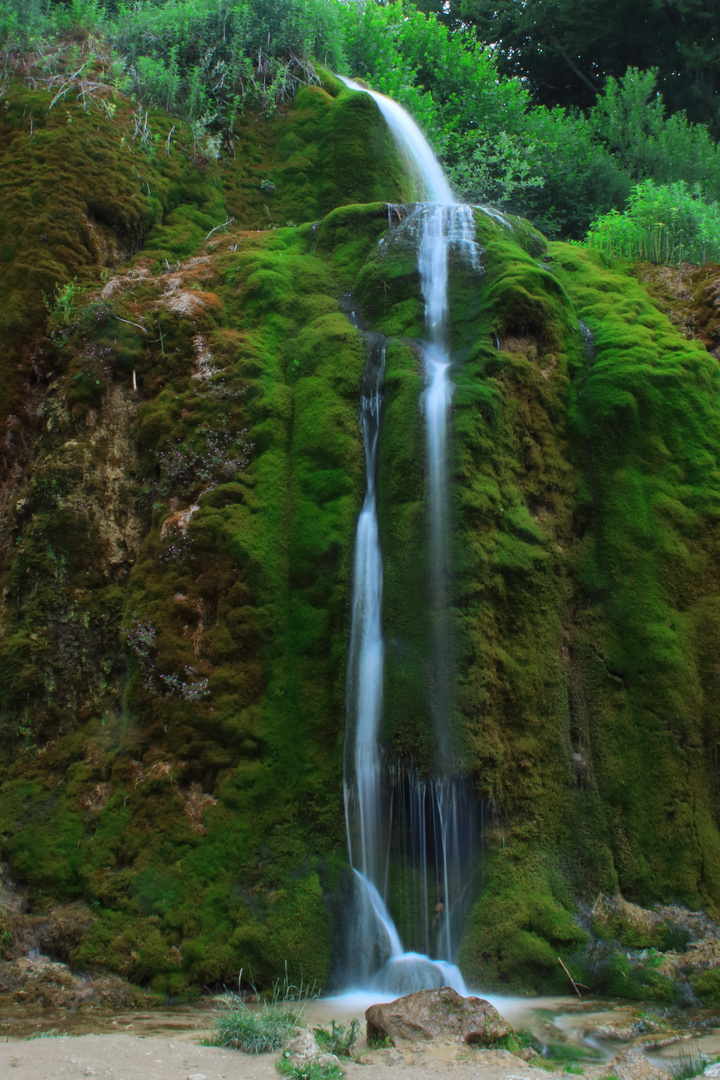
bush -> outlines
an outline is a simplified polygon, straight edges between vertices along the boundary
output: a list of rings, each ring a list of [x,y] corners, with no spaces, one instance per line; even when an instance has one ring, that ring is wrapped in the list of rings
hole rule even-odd
[[[692,983],[694,991],[705,1005],[714,1006],[720,1005],[720,968],[713,968],[699,973],[693,978]]]
[[[650,179],[634,186],[630,195],[627,209],[622,213],[614,210],[600,217],[591,225],[587,238],[588,245],[597,248],[610,257],[648,260],[654,263],[675,264],[684,261],[700,264],[720,259],[720,205],[704,200],[697,185],[691,188],[683,181],[667,185],[657,185]]]

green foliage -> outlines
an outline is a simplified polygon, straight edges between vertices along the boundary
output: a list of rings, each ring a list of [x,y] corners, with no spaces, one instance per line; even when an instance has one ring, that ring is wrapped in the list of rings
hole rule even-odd
[[[318,81],[308,58],[316,56],[337,67],[343,60],[339,10],[331,0],[284,0],[280,3],[269,3],[265,0],[202,0],[198,3],[187,0],[172,0],[135,4],[107,4],[99,0],[74,0],[70,5],[57,4],[50,8],[25,0],[9,0],[0,23],[0,44],[9,49],[35,47],[42,36],[45,50],[52,39],[71,32],[101,34],[114,48],[113,78],[121,89],[138,94],[146,105],[180,113],[186,119],[199,120],[211,130],[233,130],[235,112],[244,102],[254,100],[270,110],[294,95],[299,85]]]
[[[710,968],[695,975],[692,981],[693,989],[704,1005],[714,1007],[720,1004],[720,968]]]
[[[691,1080],[691,1078],[699,1076],[703,1074],[708,1063],[707,1057],[700,1053],[695,1053],[683,1049],[677,1058],[668,1061],[668,1067],[673,1080]]]
[[[374,87],[404,103],[427,133],[459,193],[468,201],[498,204],[533,218],[539,227],[553,234],[581,239],[592,217],[623,206],[633,180],[651,178],[660,183],[677,182],[700,183],[709,197],[717,197],[718,149],[704,126],[690,123],[682,112],[667,117],[662,97],[656,92],[657,70],[622,69],[620,79],[610,78],[597,95],[587,116],[565,108],[532,106],[525,81],[496,77],[497,50],[485,50],[474,35],[458,25],[450,34],[440,12],[427,14],[397,0],[391,4],[349,6],[346,17],[346,53],[350,69],[371,81]]]
[[[158,155],[166,137],[149,124],[145,110],[154,106],[191,122],[193,155],[199,162],[235,154],[242,112],[259,107],[269,116],[304,88],[320,86],[316,61],[360,75],[408,107],[430,137],[459,193],[468,201],[487,201],[533,217],[548,233],[580,239],[593,217],[624,205],[631,182],[649,178],[659,183],[699,183],[706,197],[717,197],[718,151],[706,129],[676,110],[668,119],[658,85],[658,68],[625,67],[601,86],[586,115],[564,108],[533,105],[526,80],[498,77],[497,64],[506,62],[494,36],[488,49],[460,19],[448,19],[448,12],[420,10],[407,0],[387,4],[341,5],[331,0],[284,0],[279,5],[260,0],[179,0],[107,7],[93,0],[46,9],[30,0],[10,0],[4,28],[6,47],[39,47],[45,69],[60,70],[74,59],[65,39],[69,32],[91,34],[103,70],[92,72],[97,82],[132,93],[141,101],[134,137],[149,156]],[[90,99],[112,116],[117,104],[101,94]],[[374,198],[372,191],[361,193],[362,177],[358,177],[352,199]],[[323,202],[320,214],[332,208],[335,199]],[[306,210],[302,220],[320,215]],[[288,213],[279,223],[298,218]],[[472,20],[473,3],[465,3]]]
[[[46,297],[46,306],[50,315],[56,315],[62,324],[66,326],[70,323],[72,314],[77,303],[77,276],[72,282],[68,282],[63,285],[57,284],[52,301]]]
[[[645,1000],[669,1003],[679,1001],[681,996],[680,987],[675,980],[657,970],[656,965],[661,961],[661,957],[633,963],[624,953],[614,953],[595,973],[595,985],[601,993],[633,1000]]]
[[[689,123],[683,112],[666,118],[663,97],[657,90],[657,68],[643,71],[631,66],[619,80],[610,76],[588,115],[590,125],[626,171],[636,182],[648,177],[662,183],[680,180],[701,185],[706,196],[717,198],[720,193],[717,177],[720,151],[704,126]]]
[[[543,1052],[544,1048],[543,1044],[528,1030],[524,1029],[513,1030],[507,1035],[495,1041],[492,1045],[492,1049],[502,1049],[517,1055],[520,1051],[527,1050],[531,1050],[538,1054]]]
[[[442,5],[443,19],[472,24],[480,40],[492,43],[502,74],[522,77],[536,100],[550,106],[589,107],[608,76],[621,77],[631,62],[645,71],[657,66],[661,88],[675,112],[686,109],[694,120],[716,125],[719,84],[717,74],[718,49],[711,12],[689,0],[679,0],[670,7],[664,5],[628,12],[622,0],[541,0],[530,7],[516,0],[453,0]],[[440,8],[440,4],[426,2],[422,7]]]
[[[350,5],[346,10],[346,53],[350,70],[371,80],[373,87],[403,103],[421,124],[453,178],[468,197],[503,201],[538,184],[530,158],[517,138],[528,95],[518,80],[498,82],[492,58],[470,34],[459,33],[449,36],[446,28],[433,16],[426,16],[411,4],[396,0],[388,5]]]
[[[587,242],[608,256],[632,259],[643,259],[656,263],[671,264],[686,261],[702,264],[720,259],[720,205],[704,201],[698,188],[691,189],[682,181],[674,184],[657,186],[651,179],[633,187],[626,212],[612,211],[593,222],[588,233]]]
[[[314,1035],[317,1043],[323,1051],[342,1057],[351,1058],[353,1054],[360,1032],[360,1022],[354,1017],[347,1026],[332,1019],[329,1025],[314,1028]]]
[[[276,1065],[281,1075],[289,1080],[342,1080],[344,1073],[340,1067],[331,1063],[321,1063],[311,1060],[303,1065],[296,1065],[282,1056]]]
[[[216,1023],[216,1032],[208,1041],[208,1045],[231,1048],[250,1054],[266,1053],[278,1049],[296,1032],[302,1020],[302,1006],[298,1004],[260,1004],[253,1010],[238,997],[232,994],[224,1003],[227,1013],[219,1017]]]

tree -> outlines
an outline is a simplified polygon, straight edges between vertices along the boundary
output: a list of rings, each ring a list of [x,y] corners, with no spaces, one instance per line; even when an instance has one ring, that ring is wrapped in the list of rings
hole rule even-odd
[[[643,4],[628,5],[626,0],[451,0],[446,19],[461,18],[474,29],[480,41],[493,46],[501,72],[518,76],[527,80],[537,103],[589,108],[608,76],[621,77],[630,66],[643,70],[658,69],[658,86],[671,113],[684,109],[690,119],[708,124],[717,136],[720,132],[720,0],[644,0]]]

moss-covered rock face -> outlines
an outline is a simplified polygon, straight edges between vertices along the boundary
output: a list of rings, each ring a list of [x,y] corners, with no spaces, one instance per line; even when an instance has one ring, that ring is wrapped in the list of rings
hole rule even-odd
[[[508,251],[507,239],[486,245],[485,332],[458,381],[461,543],[459,631],[467,649],[460,663],[459,702],[473,762],[501,813],[489,844],[485,889],[468,927],[462,958],[471,979],[518,988],[560,988],[563,977],[552,954],[568,955],[580,939],[568,931],[556,906],[571,908],[570,895],[617,889],[643,904],[663,897],[716,911],[718,900],[717,787],[714,772],[716,693],[709,657],[716,652],[718,365],[699,344],[685,340],[656,309],[631,275],[605,269],[594,255],[557,245],[538,263]],[[551,858],[552,877],[533,860],[540,849]]]
[[[365,482],[357,402],[366,346],[346,312],[387,339],[386,386],[379,473],[379,515],[385,567],[386,747],[403,762],[425,770],[434,752],[427,702],[429,652],[425,451],[421,410],[423,313],[413,243],[400,205],[413,194],[373,101],[328,78],[270,117],[245,117],[219,161],[207,161],[184,128],[158,113],[139,129],[128,101],[80,105],[11,80],[0,119],[0,164],[7,190],[0,213],[0,374],[4,472],[0,480],[0,699],[4,748],[0,792],[0,853],[37,912],[72,902],[84,913],[62,955],[82,970],[102,966],[168,994],[235,979],[241,968],[260,985],[282,970],[322,984],[330,969],[334,918],[347,867],[342,792],[342,753],[353,536]],[[720,391],[716,361],[672,327],[635,279],[574,248],[546,245],[525,222],[502,223],[478,211],[482,275],[455,254],[451,264],[454,725],[460,763],[487,809],[485,853],[460,958],[470,982],[526,990],[564,988],[557,955],[569,960],[586,939],[573,917],[578,900],[617,890],[643,905],[662,898],[715,910],[720,904],[715,763],[720,595],[717,555]],[[413,924],[408,882],[393,864],[390,881],[399,922]]]

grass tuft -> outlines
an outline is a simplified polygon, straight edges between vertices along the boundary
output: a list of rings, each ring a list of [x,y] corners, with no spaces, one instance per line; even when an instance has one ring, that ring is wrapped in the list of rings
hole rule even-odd
[[[702,1075],[707,1065],[707,1058],[698,1052],[687,1051],[683,1050],[676,1060],[667,1063],[673,1080],[689,1080],[694,1077]]]
[[[277,1064],[278,1071],[289,1080],[342,1080],[344,1073],[338,1065],[310,1061],[301,1065],[291,1063],[288,1059],[282,1057]]]
[[[216,1034],[206,1041],[206,1045],[233,1048],[249,1054],[267,1053],[280,1048],[302,1025],[306,1001],[317,996],[314,985],[306,985],[301,978],[299,985],[291,983],[286,971],[284,979],[275,981],[269,996],[250,1007],[240,995],[228,994],[223,1003],[226,1012],[218,1018]]]
[[[280,1048],[286,1040],[296,1032],[301,1018],[301,1006],[280,1007],[276,1006],[262,1006],[258,1009],[252,1009],[239,998],[234,995],[227,1005],[228,1011],[226,1015],[218,1019],[216,1035],[208,1041],[209,1045],[233,1048],[251,1054],[267,1053]]]

